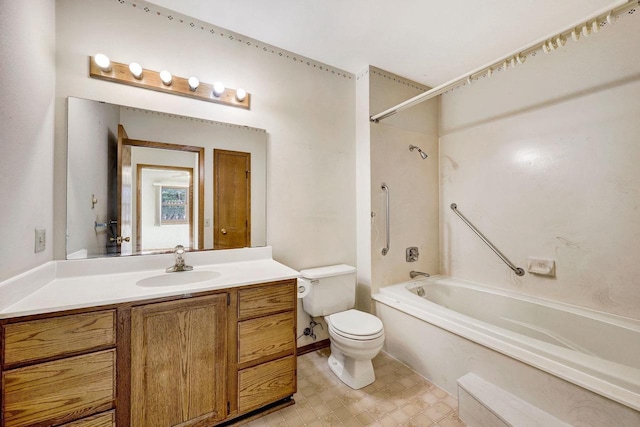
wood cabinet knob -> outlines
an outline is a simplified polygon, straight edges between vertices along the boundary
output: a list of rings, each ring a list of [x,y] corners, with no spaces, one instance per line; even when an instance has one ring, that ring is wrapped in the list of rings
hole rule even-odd
[[[222,230],[221,228],[221,233],[224,235],[228,234],[227,233],[227,231],[224,227]]]

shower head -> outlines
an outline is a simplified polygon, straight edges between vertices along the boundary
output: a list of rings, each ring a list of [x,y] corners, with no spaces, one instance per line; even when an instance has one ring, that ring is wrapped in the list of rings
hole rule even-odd
[[[418,147],[414,145],[409,145],[409,150],[412,151],[415,149],[417,150],[420,155],[422,159],[425,159],[429,156]]]

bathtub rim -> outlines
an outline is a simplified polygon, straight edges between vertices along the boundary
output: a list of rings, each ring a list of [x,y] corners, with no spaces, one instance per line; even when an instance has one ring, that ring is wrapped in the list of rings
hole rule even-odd
[[[408,287],[437,282],[449,286],[458,286],[488,292],[538,304],[542,304],[581,315],[589,314],[598,320],[640,332],[640,321],[624,317],[533,297],[525,296],[449,276],[435,275],[428,278],[415,279],[381,288],[379,292],[371,296],[373,300],[405,313],[411,316],[517,360],[631,408],[640,412],[640,393],[617,384],[612,383],[572,366],[550,358],[548,354],[556,354],[559,347],[536,339],[527,337],[541,350],[537,353],[529,349],[532,345],[522,340],[522,335],[454,311],[427,300],[411,292]],[[605,364],[612,364],[633,370],[637,369],[597,358]],[[415,306],[423,304],[431,310],[426,310]],[[578,354],[581,359],[595,357]],[[632,381],[633,386],[638,389],[639,385]],[[549,346],[557,348],[549,352]],[[605,376],[616,377],[604,372]],[[587,370],[597,370],[585,366]],[[422,300],[418,304],[417,297]],[[617,377],[624,382],[624,378]]]

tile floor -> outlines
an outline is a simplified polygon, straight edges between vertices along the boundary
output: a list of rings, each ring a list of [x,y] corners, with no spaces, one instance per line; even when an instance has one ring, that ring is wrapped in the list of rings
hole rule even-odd
[[[327,365],[329,349],[323,349],[298,357],[298,391],[294,396],[296,404],[247,423],[240,423],[235,425],[245,427],[352,426],[356,427],[365,426],[406,426],[461,427],[465,425],[457,416],[457,399],[453,397],[393,358],[382,352],[373,360],[376,374],[376,382],[360,390],[352,390],[337,379]]]

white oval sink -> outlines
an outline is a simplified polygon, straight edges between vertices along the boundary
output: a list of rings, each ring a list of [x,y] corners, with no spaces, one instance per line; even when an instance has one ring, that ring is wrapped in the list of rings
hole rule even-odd
[[[167,273],[139,280],[136,284],[142,287],[154,287],[175,286],[191,284],[211,280],[220,276],[220,273],[212,271],[184,271],[182,272],[177,272]]]

